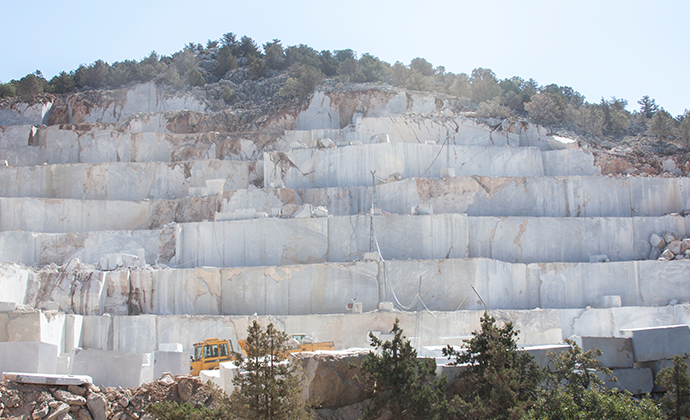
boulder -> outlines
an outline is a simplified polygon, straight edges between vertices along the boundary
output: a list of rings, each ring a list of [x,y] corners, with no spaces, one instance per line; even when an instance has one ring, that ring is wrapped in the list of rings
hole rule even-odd
[[[45,418],[48,414],[50,410],[48,403],[44,401],[44,402],[39,405],[32,413],[32,418],[33,420],[37,420]]]
[[[355,350],[353,351],[327,351],[296,353],[291,356],[296,363],[301,363],[306,375],[306,385],[303,389],[303,398],[315,401],[325,408],[334,409],[364,401],[369,395],[364,386],[355,380],[355,376],[362,378],[362,371],[358,368],[350,368],[350,363],[359,367],[369,350]]]
[[[656,234],[652,234],[650,238],[650,244],[654,247],[660,249],[658,250],[664,249],[666,245],[666,241],[660,236]]]
[[[280,216],[284,218],[290,218],[302,208],[302,206],[294,204],[286,204],[281,208],[280,212]]]
[[[81,408],[77,413],[77,420],[93,420],[93,419],[88,410]]]
[[[50,409],[50,413],[43,419],[48,420],[55,420],[59,418],[59,417],[68,413],[70,409],[69,405],[63,402],[58,402],[54,401],[49,403]]]
[[[53,396],[58,400],[66,403],[71,406],[81,406],[86,405],[86,399],[81,396],[75,395],[67,391],[58,389],[53,392]]]
[[[192,396],[194,392],[193,383],[190,381],[184,379],[179,381],[177,388],[178,388],[178,393],[183,402],[189,401]]]
[[[675,254],[671,251],[668,249],[667,249],[662,253],[660,258],[663,258],[667,260],[671,260],[675,258]]]
[[[313,215],[316,217],[328,217],[329,213],[327,208],[323,206],[318,206],[314,208]]]
[[[690,238],[686,238],[681,241],[681,253],[685,253],[689,251],[690,251]]]
[[[90,413],[91,417],[95,420],[106,420],[106,411],[107,403],[104,396],[100,394],[91,392],[87,399],[87,407]]]
[[[299,210],[294,213],[292,217],[295,218],[308,218],[312,217],[313,212],[312,210],[312,206],[309,204],[304,204]]]
[[[667,244],[680,239],[676,234],[672,233],[668,232],[670,233],[665,233],[663,236],[664,239]]]
[[[672,252],[677,255],[681,253],[681,243],[683,243],[679,240],[674,240],[676,241],[673,241],[667,245],[666,249]]]
[[[84,387],[75,385],[69,385],[67,389],[67,391],[71,393],[72,394],[79,396],[83,396],[86,394],[86,390]]]
[[[336,147],[336,144],[329,138],[318,139],[318,147],[323,148],[327,148]]]

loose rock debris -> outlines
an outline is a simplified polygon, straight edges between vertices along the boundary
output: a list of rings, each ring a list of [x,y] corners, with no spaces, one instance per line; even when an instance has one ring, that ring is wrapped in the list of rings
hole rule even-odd
[[[26,384],[8,381],[0,382],[0,418],[10,420],[120,420],[153,419],[144,409],[152,402],[187,402],[197,406],[210,405],[213,399],[211,391],[200,378],[188,376],[176,376],[165,374],[160,379],[133,389],[118,387],[108,387],[85,384],[80,386],[68,385],[44,385]]]

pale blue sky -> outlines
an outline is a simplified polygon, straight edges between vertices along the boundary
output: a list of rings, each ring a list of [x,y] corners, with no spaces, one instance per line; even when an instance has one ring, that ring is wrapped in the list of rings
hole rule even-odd
[[[182,49],[188,42],[205,43],[209,39],[217,39],[227,32],[251,36],[259,45],[278,37],[284,46],[304,43],[318,50],[351,48],[359,53],[370,53],[390,63],[401,61],[406,64],[420,56],[455,73],[470,73],[474,67],[489,67],[501,78],[516,76],[536,79],[539,84],[555,83],[574,87],[592,103],[613,96],[629,100],[628,110],[639,109],[636,101],[648,94],[675,116],[690,106],[690,54],[687,31],[690,21],[690,1],[586,1],[529,0],[517,1],[374,1],[354,0],[333,2],[325,1],[147,1],[119,0],[107,2],[74,0],[39,1],[0,0],[2,60],[0,66],[0,81],[6,82],[40,69],[48,79],[62,70],[68,71],[100,59],[110,62],[142,58],[152,51],[167,55]]]

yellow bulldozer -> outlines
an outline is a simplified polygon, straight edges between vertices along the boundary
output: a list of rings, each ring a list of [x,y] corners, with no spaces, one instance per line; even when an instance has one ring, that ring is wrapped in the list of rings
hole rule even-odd
[[[218,369],[219,364],[223,362],[235,360],[237,356],[229,339],[210,338],[198,343],[194,343],[194,354],[192,358],[190,369],[190,374],[194,376],[198,376],[201,370],[213,370]]]
[[[213,370],[218,369],[220,363],[223,362],[237,360],[240,356],[233,348],[232,342],[228,339],[210,338],[194,344],[194,354],[192,358],[190,369],[190,374],[194,376],[198,376],[201,370]],[[292,353],[321,350],[334,350],[335,347],[333,341],[321,342],[313,342],[309,335],[302,333],[289,334],[287,342],[288,353]],[[238,340],[243,355],[246,356],[247,339]]]

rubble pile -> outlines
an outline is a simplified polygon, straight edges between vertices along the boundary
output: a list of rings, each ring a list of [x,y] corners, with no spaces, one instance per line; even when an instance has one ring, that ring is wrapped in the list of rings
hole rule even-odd
[[[27,419],[38,420],[110,420],[153,419],[144,409],[152,402],[185,402],[198,406],[207,405],[212,402],[212,393],[199,377],[177,376],[166,374],[159,379],[136,388],[109,387],[86,384],[80,386],[72,385],[47,385],[27,384],[8,381],[0,382],[0,418],[11,420]]]
[[[650,238],[650,243],[652,246],[649,259],[656,259],[660,261],[665,261],[686,259],[690,259],[690,237],[681,238],[680,236],[673,233],[666,233],[661,236],[653,233]]]

